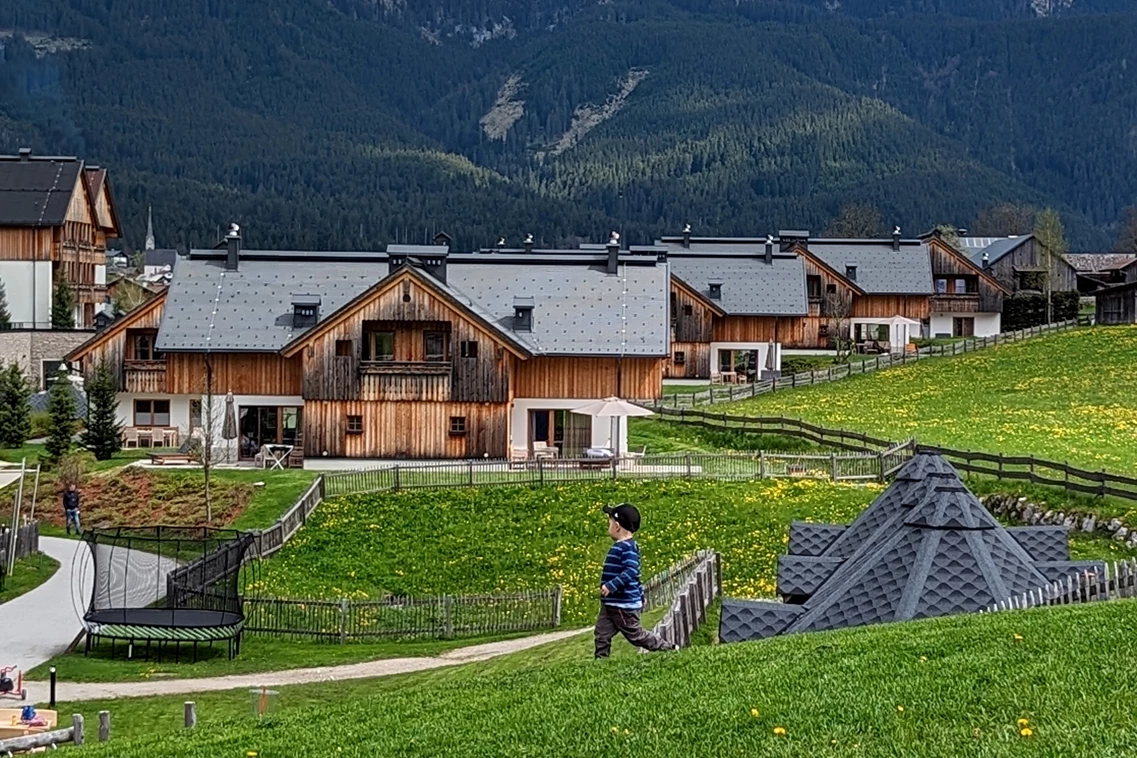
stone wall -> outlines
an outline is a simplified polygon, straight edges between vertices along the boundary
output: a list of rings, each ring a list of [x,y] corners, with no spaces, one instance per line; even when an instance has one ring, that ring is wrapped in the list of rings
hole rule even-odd
[[[29,377],[38,391],[45,386],[41,374],[42,361],[47,360],[59,361],[66,354],[93,336],[94,330],[44,330],[40,331],[24,330],[0,331],[0,365],[6,366],[12,362],[17,362]]]
[[[1064,525],[1071,531],[1077,529],[1086,533],[1100,532],[1112,535],[1113,539],[1124,543],[1131,548],[1137,548],[1137,527],[1127,525],[1119,518],[1103,520],[1093,513],[1078,511],[1056,511],[1045,506],[1032,503],[1026,498],[1012,495],[994,494],[981,499],[989,511],[997,515],[1002,516],[1030,525]]]

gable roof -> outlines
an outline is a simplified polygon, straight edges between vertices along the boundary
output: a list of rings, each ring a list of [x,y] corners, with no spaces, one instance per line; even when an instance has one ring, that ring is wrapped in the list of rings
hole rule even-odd
[[[960,237],[959,241],[965,252],[976,264],[982,266],[984,252],[988,257],[987,264],[992,265],[1034,237],[1033,233],[1019,236],[997,237]]]
[[[63,224],[82,168],[82,162],[73,157],[0,156],[0,225],[43,227],[59,226]]]
[[[927,245],[919,240],[899,240],[899,249],[894,249],[893,240],[849,239],[809,239],[803,244],[808,251],[845,279],[852,282],[867,294],[902,294],[929,295],[934,293],[931,260]],[[855,280],[845,275],[849,265],[856,268]]]
[[[928,238],[928,246],[934,245],[953,257],[963,265],[969,268],[978,276],[992,286],[998,289],[1007,295],[1012,294],[1011,291],[979,264],[975,262],[965,254],[939,237],[933,236]]]
[[[422,270],[440,290],[528,353],[546,355],[594,355],[663,356],[668,353],[668,268],[653,256],[620,255],[620,274],[606,274],[607,255],[577,251],[566,254],[450,254],[441,246],[391,246],[388,252],[241,251],[238,270],[225,270],[225,250],[197,250],[176,259],[167,307],[156,346],[163,351],[238,351],[275,352],[294,342],[309,327],[293,328],[292,295],[318,293],[322,299],[317,327],[391,274],[391,266],[409,258],[444,258],[446,275],[434,276]],[[513,332],[514,298],[533,298],[532,331]]]
[[[1101,273],[1121,270],[1137,262],[1137,254],[1108,252],[1106,253],[1069,253],[1065,256],[1072,266],[1080,273]]]
[[[705,300],[715,304],[728,315],[784,316],[802,316],[808,314],[804,265],[796,254],[774,250],[770,263],[765,262],[765,240],[692,240],[686,248],[680,239],[664,238],[655,244],[665,251],[672,274]],[[721,298],[713,301],[709,296],[711,282],[721,283]]]
[[[167,301],[168,292],[163,292],[128,313],[117,319],[105,329],[96,333],[93,337],[77,346],[64,356],[63,360],[68,361],[78,360],[124,331],[155,310],[164,306]]]
[[[721,316],[727,315],[725,310],[716,302],[694,288],[672,271],[671,279],[673,285],[686,292],[704,307],[711,311],[716,315]]]

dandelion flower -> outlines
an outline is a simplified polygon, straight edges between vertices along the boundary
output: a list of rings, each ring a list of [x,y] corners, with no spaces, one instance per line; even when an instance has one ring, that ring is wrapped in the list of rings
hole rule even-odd
[[[619,733],[619,729],[616,725],[611,727],[611,732],[615,734]]]
[[[625,728],[623,731],[624,735],[626,736],[630,736],[631,733],[629,729]]]
[[[1025,727],[1019,730],[1019,735],[1025,738],[1033,736],[1033,731],[1029,727]]]
[[[750,715],[755,718],[758,718],[760,714],[759,710],[756,708],[752,708],[750,711]]]
[[[257,753],[256,751],[247,751],[246,754],[247,758],[256,758],[258,754]]]
[[[1015,633],[1016,634],[1013,634],[1012,638],[1015,643],[1021,643],[1023,640],[1023,636],[1019,634]]]
[[[919,661],[923,663],[926,663],[927,661],[928,660],[926,656],[920,656]]]
[[[1018,727],[1022,728],[1027,727],[1029,723],[1028,719],[1024,718],[1019,718],[1016,723]]]
[[[896,708],[899,713],[903,713],[905,709],[903,705],[897,705]]]
[[[779,726],[773,728],[773,734],[779,736],[785,736],[787,733],[784,727]]]

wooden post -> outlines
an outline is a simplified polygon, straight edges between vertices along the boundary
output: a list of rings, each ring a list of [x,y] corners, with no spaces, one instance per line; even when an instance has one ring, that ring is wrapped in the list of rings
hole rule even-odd
[[[878,453],[878,481],[882,483],[885,481],[886,474],[885,473],[885,457],[883,452]]]
[[[346,597],[342,597],[340,603],[340,613],[339,634],[340,644],[346,644],[347,640],[347,636],[349,609],[349,602]]]
[[[553,625],[555,627],[559,627],[561,623],[562,604],[563,596],[563,586],[558,584],[554,591],[554,602]]]
[[[400,489],[400,468],[397,464],[393,469],[393,490],[397,493]]]
[[[73,730],[73,743],[77,746],[83,745],[85,741],[84,726],[84,717],[80,714],[74,714],[72,718]]]
[[[192,729],[196,727],[197,721],[196,707],[194,701],[186,701],[184,704],[184,722],[185,728]]]
[[[107,742],[110,737],[110,731],[111,723],[109,711],[103,710],[98,713],[99,724],[98,735],[98,742]]]
[[[444,613],[444,621],[443,635],[445,639],[452,639],[454,632],[453,628],[452,609],[453,599],[449,594],[443,597]]]
[[[685,453],[686,471],[686,478],[690,479],[692,475],[691,456],[690,452]]]
[[[831,479],[834,483],[838,481],[838,470],[837,457],[836,453],[831,453]]]
[[[471,488],[474,484],[474,472],[473,461],[469,459],[468,464],[468,483]]]

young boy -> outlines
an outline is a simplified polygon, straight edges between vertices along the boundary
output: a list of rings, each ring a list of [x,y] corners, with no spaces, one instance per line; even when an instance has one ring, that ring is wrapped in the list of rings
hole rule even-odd
[[[643,589],[640,578],[640,551],[632,536],[640,528],[640,515],[634,506],[624,503],[613,507],[605,506],[603,510],[608,514],[608,534],[615,541],[606,558],[601,579],[601,607],[595,630],[595,658],[608,658],[613,637],[619,632],[633,645],[653,651],[676,650],[677,646],[640,627],[640,614],[643,604]]]

